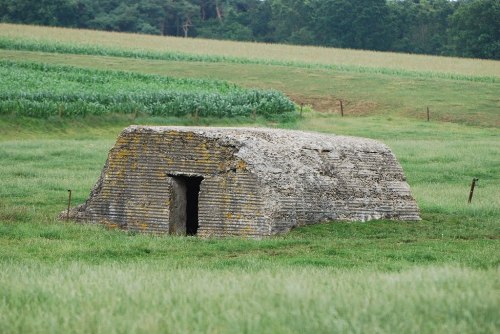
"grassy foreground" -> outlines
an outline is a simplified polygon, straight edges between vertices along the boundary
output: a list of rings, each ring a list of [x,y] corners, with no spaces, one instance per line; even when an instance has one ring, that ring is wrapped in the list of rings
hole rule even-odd
[[[237,270],[176,269],[158,262],[153,264],[139,264],[127,265],[117,263],[101,266],[78,263],[54,266],[32,263],[20,265],[7,264],[2,266],[0,291],[4,297],[0,305],[0,331],[26,333],[46,332],[57,333],[77,332],[98,333],[317,333],[345,332],[358,333],[370,332],[429,333],[433,332],[476,333],[493,333],[498,327],[498,299],[490,292],[498,289],[497,271],[493,270],[479,272],[464,268],[450,267],[418,267],[399,273],[380,273],[368,271],[348,271],[323,268],[295,269]]]
[[[97,177],[119,129],[132,121],[125,118],[59,120],[1,119],[0,176],[4,183],[0,192],[0,331],[8,333],[43,332],[136,332],[291,333],[310,332],[428,332],[493,333],[500,328],[497,315],[500,304],[497,294],[500,287],[498,275],[500,245],[498,241],[500,215],[498,161],[495,154],[499,149],[497,130],[474,128],[461,125],[421,122],[418,126],[412,121],[382,117],[344,118],[332,115],[307,114],[300,122],[281,125],[289,127],[368,136],[381,139],[392,147],[401,161],[422,211],[423,221],[418,223],[398,223],[386,221],[323,224],[296,229],[287,235],[263,240],[178,238],[146,236],[56,221],[55,214],[64,209],[68,188],[73,189],[73,203],[82,203]],[[472,204],[467,206],[468,185],[472,176],[480,176],[480,183]],[[136,119],[138,123],[155,121],[151,119]]]

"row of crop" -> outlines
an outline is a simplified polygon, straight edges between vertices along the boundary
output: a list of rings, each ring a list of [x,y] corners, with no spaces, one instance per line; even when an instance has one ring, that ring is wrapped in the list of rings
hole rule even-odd
[[[165,76],[124,71],[102,70],[76,67],[64,65],[50,65],[41,63],[23,62],[0,60],[0,79],[5,85],[0,86],[0,91],[8,90],[36,91],[45,89],[51,91],[58,90],[66,92],[73,88],[78,91],[98,92],[141,91],[172,90],[181,91],[206,91],[222,93],[244,89],[225,81],[217,80],[182,78],[175,78]]]
[[[78,54],[132,58],[137,58],[161,60],[174,61],[188,61],[218,63],[254,64],[288,66],[301,68],[326,69],[344,72],[383,74],[387,75],[418,78],[433,78],[457,80],[481,82],[498,82],[498,78],[494,76],[480,76],[451,73],[397,69],[381,67],[373,67],[350,65],[339,65],[308,63],[297,61],[285,61],[265,59],[253,59],[236,57],[213,55],[200,55],[175,52],[164,52],[140,50],[134,50],[100,46],[94,45],[80,45],[65,43],[46,41],[30,40],[26,39],[22,40],[0,37],[0,49],[32,51],[37,51],[53,53]]]
[[[0,114],[11,114],[42,118],[52,116],[68,117],[114,113],[139,113],[154,116],[183,116],[190,115],[220,117],[261,116],[268,118],[287,118],[294,115],[295,105],[279,91],[246,89],[221,81],[210,82],[209,80],[175,79],[152,75],[134,74],[123,72],[88,70],[66,66],[57,66],[0,62]],[[86,75],[94,79],[74,81],[75,77],[82,78]],[[116,79],[107,81],[108,76]]]
[[[226,117],[259,115],[269,118],[286,114],[294,111],[294,106],[291,101],[278,92],[250,90],[248,91],[230,93],[226,95],[211,93],[167,92],[148,95],[130,95],[117,96],[95,95],[90,96],[80,95],[52,95],[47,93],[41,94],[0,94],[0,114],[14,114],[33,117],[46,117],[55,115],[68,116],[99,115],[109,113],[142,113],[157,116],[183,116],[196,114],[201,117],[205,116]]]

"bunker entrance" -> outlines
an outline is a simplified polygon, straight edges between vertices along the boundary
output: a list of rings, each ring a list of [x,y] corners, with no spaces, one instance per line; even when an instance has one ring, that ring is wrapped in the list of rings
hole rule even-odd
[[[199,226],[198,219],[198,204],[200,187],[202,179],[204,178],[196,176],[174,175],[170,175],[171,179],[170,217],[169,224],[169,233],[176,235],[196,235]]]

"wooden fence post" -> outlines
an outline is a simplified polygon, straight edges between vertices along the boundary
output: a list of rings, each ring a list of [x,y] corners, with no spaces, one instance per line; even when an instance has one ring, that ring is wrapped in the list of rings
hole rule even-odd
[[[70,189],[66,190],[68,191],[68,200],[67,213],[66,220],[69,220],[69,214],[71,202],[71,191]]]
[[[470,204],[472,200],[474,190],[476,183],[478,180],[478,178],[473,178],[469,195],[468,202]]]

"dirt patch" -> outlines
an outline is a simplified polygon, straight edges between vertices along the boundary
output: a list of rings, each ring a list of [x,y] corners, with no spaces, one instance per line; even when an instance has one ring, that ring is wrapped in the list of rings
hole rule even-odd
[[[375,114],[379,112],[378,106],[376,102],[370,101],[363,101],[349,102],[349,100],[347,104],[344,108],[344,112],[345,114],[356,115],[361,115],[359,116]]]
[[[302,104],[311,106],[315,111],[323,112],[336,113],[340,113],[340,108],[339,99],[333,96],[315,96],[293,95],[289,95],[289,98],[294,102],[298,104]]]
[[[299,105],[302,104],[311,106],[315,111],[327,113],[336,113],[340,114],[340,98],[333,96],[319,96],[289,95],[290,99]],[[342,102],[344,111],[344,115],[350,114],[351,115],[358,115],[360,116],[374,114],[378,112],[378,104],[372,101],[351,101],[342,99]]]

